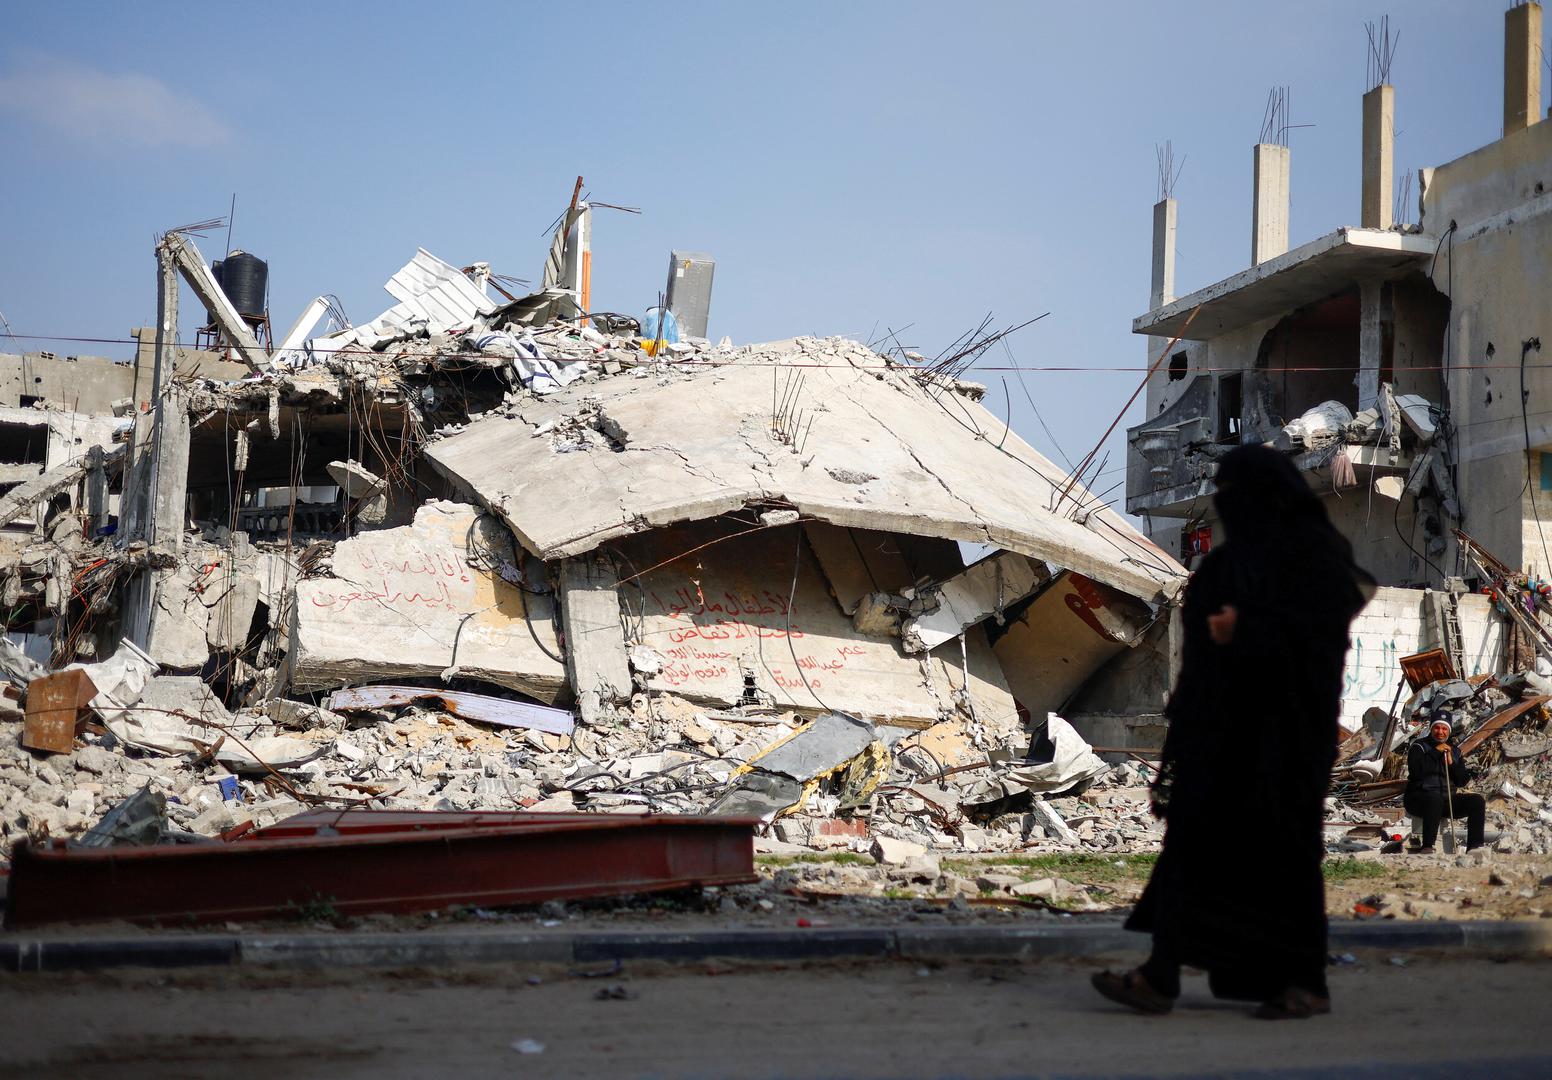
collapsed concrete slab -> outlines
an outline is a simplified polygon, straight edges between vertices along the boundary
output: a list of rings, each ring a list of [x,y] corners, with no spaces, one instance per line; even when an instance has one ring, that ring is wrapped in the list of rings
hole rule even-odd
[[[1149,609],[1134,599],[1079,574],[1065,572],[1024,607],[1013,611],[992,644],[1015,696],[1034,717],[1060,710],[1068,698],[1110,659],[1141,640],[1152,619]]]
[[[333,577],[305,580],[297,583],[289,662],[291,686],[304,690],[454,673],[499,684],[551,702],[567,679],[554,626],[554,597],[522,588],[509,540],[499,522],[469,505],[431,501],[420,508],[411,526],[360,534],[334,548]]]
[[[921,657],[905,654],[898,639],[861,633],[830,596],[826,580],[798,524],[749,532],[726,519],[654,530],[618,545],[632,565],[647,568],[620,586],[635,617],[627,622],[631,643],[649,647],[661,660],[652,671],[637,670],[650,687],[697,701],[721,704],[756,702],[823,712],[836,712],[923,728],[952,713],[975,717],[993,743],[1011,741],[1019,729],[1016,706],[984,633],[977,629]]]
[[[1010,431],[958,385],[935,384],[920,371],[892,363],[853,341],[800,339],[730,352],[726,363],[619,374],[599,382],[573,384],[539,401],[524,401],[426,449],[436,467],[508,523],[527,549],[547,559],[584,553],[607,541],[665,524],[710,518],[779,499],[809,518],[844,526],[984,543],[1057,564],[1151,602],[1175,596],[1185,579],[1184,567],[1098,501]],[[807,414],[801,434],[783,418],[799,409]],[[783,395],[781,379],[797,369],[803,381]]]

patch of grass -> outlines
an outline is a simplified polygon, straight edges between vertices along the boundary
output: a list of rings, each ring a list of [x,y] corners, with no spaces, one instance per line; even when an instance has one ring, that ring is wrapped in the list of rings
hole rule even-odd
[[[1327,859],[1322,866],[1323,877],[1329,882],[1342,882],[1361,879],[1386,877],[1392,869],[1383,863],[1372,860],[1363,860],[1350,856],[1345,858]]]
[[[1043,877],[1058,877],[1079,883],[1094,883],[1124,881],[1147,878],[1158,858],[1156,853],[1102,855],[1087,853],[1051,853],[1031,856],[996,856],[980,859],[953,858],[944,860],[944,866],[971,877],[978,872],[994,868],[1015,872],[1027,880]]]
[[[826,863],[838,865],[875,865],[875,860],[870,856],[849,851],[831,852],[793,855],[759,854],[755,856],[755,863],[763,866],[784,867],[802,863]]]

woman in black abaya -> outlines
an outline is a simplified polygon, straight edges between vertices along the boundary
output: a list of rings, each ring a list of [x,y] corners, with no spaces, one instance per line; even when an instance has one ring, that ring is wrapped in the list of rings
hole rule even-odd
[[[1154,810],[1167,824],[1162,850],[1151,879],[1126,926],[1153,935],[1151,958],[1131,973],[1095,975],[1094,986],[1109,998],[1146,1012],[1167,1013],[1178,995],[1181,964],[1205,969],[1215,996],[1262,1002],[1257,1015],[1276,1019],[1328,1012],[1322,829],[1323,804],[1336,751],[1342,676],[1351,620],[1373,593],[1374,581],[1353,563],[1351,547],[1330,523],[1324,508],[1288,457],[1264,446],[1235,448],[1220,461],[1214,503],[1228,538],[1205,557],[1184,594],[1182,669],[1166,710],[1170,725],[1153,791]]]

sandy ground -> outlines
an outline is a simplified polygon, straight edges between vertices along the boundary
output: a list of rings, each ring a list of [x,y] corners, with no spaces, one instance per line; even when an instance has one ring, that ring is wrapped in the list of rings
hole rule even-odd
[[[1201,978],[1189,978],[1181,1006],[1168,1018],[1134,1016],[1096,997],[1086,981],[1099,962],[913,964],[882,962],[783,968],[633,965],[616,974],[590,978],[553,968],[467,968],[441,972],[356,970],[332,974],[239,971],[0,977],[0,1012],[5,1018],[0,1077],[293,1077],[374,1078],[465,1076],[610,1077],[939,1077],[1201,1075],[1552,1076],[1552,1046],[1546,1038],[1552,959],[1497,961],[1366,954],[1331,971],[1336,1013],[1312,1020],[1271,1023],[1250,1019],[1244,1006],[1212,1001]],[[523,1039],[543,1046],[539,1053],[519,1052]]]

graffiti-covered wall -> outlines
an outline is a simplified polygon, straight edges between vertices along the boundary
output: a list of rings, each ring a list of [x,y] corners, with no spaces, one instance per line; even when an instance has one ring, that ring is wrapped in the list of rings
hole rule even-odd
[[[1436,646],[1425,625],[1424,589],[1382,588],[1354,621],[1343,686],[1342,725],[1352,731],[1369,707],[1389,708],[1401,678],[1399,658]],[[1459,611],[1466,675],[1502,670],[1505,632],[1502,618],[1496,615],[1487,596],[1473,594],[1460,597]]]

